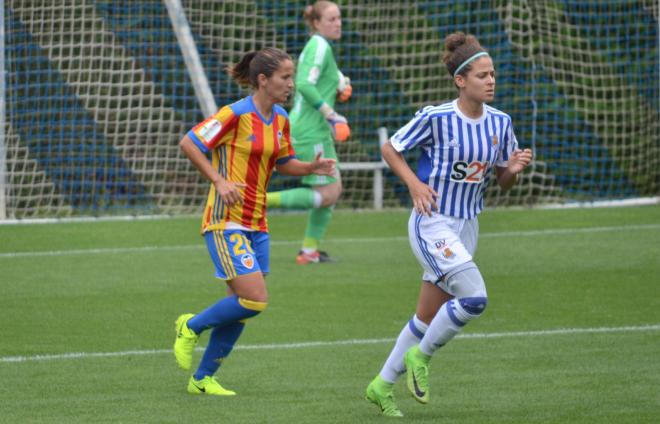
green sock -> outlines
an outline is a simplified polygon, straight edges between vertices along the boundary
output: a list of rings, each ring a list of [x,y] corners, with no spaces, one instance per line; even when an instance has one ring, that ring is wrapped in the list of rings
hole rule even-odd
[[[309,211],[307,224],[303,246],[304,249],[313,249],[318,250],[318,246],[325,233],[332,216],[333,207],[327,207],[323,208],[316,208]]]
[[[267,193],[267,206],[276,208],[299,209],[308,209],[314,207],[314,190],[310,188],[297,188],[293,189],[276,192]]]

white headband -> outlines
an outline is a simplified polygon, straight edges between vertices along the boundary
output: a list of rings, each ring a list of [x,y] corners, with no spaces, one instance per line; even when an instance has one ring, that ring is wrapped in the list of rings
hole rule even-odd
[[[475,54],[463,62],[455,71],[453,75],[455,78],[461,70],[471,62],[477,58],[483,56],[488,56],[488,52],[482,51]]]

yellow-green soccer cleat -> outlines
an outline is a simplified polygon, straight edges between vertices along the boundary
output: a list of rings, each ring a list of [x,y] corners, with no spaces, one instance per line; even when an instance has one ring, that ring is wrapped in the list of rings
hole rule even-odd
[[[404,354],[404,361],[407,371],[407,386],[413,397],[419,402],[423,404],[428,403],[429,399],[428,374],[430,356],[420,351],[418,346],[413,346]]]
[[[195,314],[183,314],[177,318],[175,325],[176,337],[173,350],[178,365],[185,370],[190,370],[192,363],[192,356],[194,349],[199,337],[195,332],[188,328],[187,321]]]
[[[366,399],[379,407],[384,416],[395,417],[402,417],[403,413],[398,408],[395,402],[393,390],[393,383],[388,383],[382,379],[379,374],[369,385],[366,390]]]
[[[223,388],[215,378],[211,376],[207,376],[200,380],[195,380],[193,375],[191,377],[188,386],[187,391],[192,394],[201,394],[223,396],[232,396],[237,394],[233,391]]]

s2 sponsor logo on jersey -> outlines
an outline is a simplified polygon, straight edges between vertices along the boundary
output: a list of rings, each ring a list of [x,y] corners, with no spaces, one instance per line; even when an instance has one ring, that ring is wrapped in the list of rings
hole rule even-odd
[[[470,163],[463,161],[455,161],[452,166],[452,172],[450,176],[451,180],[457,182],[474,183],[478,183],[482,181],[488,168],[489,161],[482,162],[478,161],[474,161]]]

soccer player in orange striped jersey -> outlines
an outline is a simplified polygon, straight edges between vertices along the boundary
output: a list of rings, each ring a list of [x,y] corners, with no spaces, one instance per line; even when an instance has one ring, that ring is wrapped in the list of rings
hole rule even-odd
[[[319,153],[311,162],[298,161],[290,142],[290,127],[287,114],[279,104],[286,101],[293,89],[294,64],[288,54],[276,48],[268,48],[247,54],[228,72],[237,83],[253,88],[253,94],[221,109],[215,114],[197,125],[182,138],[179,148],[211,183],[202,221],[202,230],[215,270],[215,276],[226,281],[228,295],[197,314],[182,314],[176,321],[175,357],[178,365],[187,370],[191,368],[193,351],[200,334],[207,329],[212,329],[207,347],[198,368],[189,380],[188,391],[193,394],[234,395],[233,391],[223,388],[214,377],[223,360],[228,356],[243,329],[245,320],[262,312],[267,307],[267,293],[264,276],[269,272],[269,239],[266,212],[266,189],[274,169],[283,174],[298,176],[311,175],[333,175],[335,171],[335,159],[323,159]],[[206,155],[211,152],[211,161]]]

